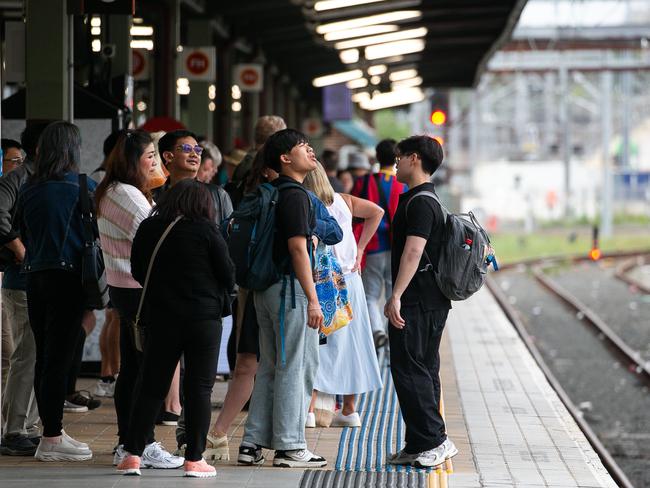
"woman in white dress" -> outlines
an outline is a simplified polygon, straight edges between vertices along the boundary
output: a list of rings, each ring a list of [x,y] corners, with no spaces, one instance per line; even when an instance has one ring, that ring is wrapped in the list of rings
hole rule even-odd
[[[333,419],[332,426],[360,426],[360,418],[355,409],[355,395],[382,388],[381,376],[375,350],[363,284],[359,273],[361,260],[366,246],[379,225],[384,213],[381,207],[367,200],[344,194],[335,193],[321,164],[308,175],[304,182],[305,187],[313,192],[326,206],[330,214],[335,217],[343,231],[343,240],[332,248],[343,272],[353,313],[353,320],[346,326],[329,335],[326,344],[319,346],[319,369],[313,386],[316,391],[332,394],[341,394],[345,397],[342,408]],[[364,219],[363,231],[357,244],[352,229],[352,217]],[[312,401],[307,427],[314,422]]]

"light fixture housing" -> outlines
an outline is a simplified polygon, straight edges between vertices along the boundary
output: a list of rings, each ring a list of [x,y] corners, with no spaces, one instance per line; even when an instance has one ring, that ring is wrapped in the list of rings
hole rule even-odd
[[[325,34],[333,32],[356,28],[407,20],[413,20],[421,18],[423,12],[416,10],[401,10],[351,19],[342,21],[338,21],[319,25],[316,29],[317,34]]]
[[[425,48],[425,41],[421,39],[412,39],[406,40],[374,45],[369,46],[365,48],[365,59],[370,60],[379,59],[394,56],[419,52],[423,51]]]
[[[312,79],[312,85],[317,88],[325,86],[348,82],[349,81],[355,80],[363,76],[363,71],[359,69],[355,69],[357,70],[352,70],[323,76]]]
[[[426,36],[428,31],[427,27],[418,27],[420,28],[408,29],[396,32],[364,37],[337,42],[334,46],[337,49],[341,50],[391,42],[403,40],[420,38]]]

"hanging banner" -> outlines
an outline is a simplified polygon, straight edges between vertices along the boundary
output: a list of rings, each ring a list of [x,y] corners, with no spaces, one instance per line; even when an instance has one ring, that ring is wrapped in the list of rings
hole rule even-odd
[[[178,57],[180,66],[178,72],[180,77],[186,78],[191,81],[216,81],[216,48],[212,46],[202,47],[189,47],[185,46]]]
[[[263,66],[260,64],[238,64],[234,66],[233,77],[233,82],[239,86],[242,92],[259,92],[263,90]]]

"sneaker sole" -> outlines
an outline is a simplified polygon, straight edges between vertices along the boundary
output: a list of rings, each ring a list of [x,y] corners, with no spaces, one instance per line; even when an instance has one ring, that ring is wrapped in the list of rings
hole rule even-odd
[[[453,451],[446,456],[440,463],[436,464],[429,465],[427,464],[423,464],[417,461],[414,461],[413,464],[414,467],[423,469],[430,468],[442,465],[442,464],[453,457],[458,454],[458,449],[455,449],[455,451]]]
[[[209,478],[216,477],[216,472],[204,472],[190,471],[185,471],[184,476],[184,477],[205,478]]]
[[[282,460],[274,460],[273,466],[277,467],[288,468],[318,468],[323,467],[327,465],[327,461],[313,462],[295,461],[284,459]]]
[[[29,450],[16,450],[5,447],[0,447],[0,455],[24,457],[34,456],[36,452],[36,448]]]
[[[262,457],[261,459],[257,460],[249,456],[242,456],[240,455],[237,460],[238,464],[251,466],[254,465],[259,465],[264,463],[266,458]]]
[[[117,470],[117,474],[121,474],[127,476],[141,476],[141,473],[139,468],[129,468],[131,469]]]
[[[212,460],[230,461],[229,450],[227,447],[219,447],[217,448],[210,448],[205,450],[203,454],[204,458]]]
[[[35,454],[35,459],[46,462],[54,462],[77,461],[86,461],[92,459],[92,453],[87,455],[77,455],[55,454]]]
[[[177,426],[178,424],[178,422],[176,421],[162,421],[162,424],[160,425],[171,426]]]
[[[84,413],[89,411],[88,407],[84,407],[86,406],[83,407],[71,409],[69,408],[64,408],[64,413]]]
[[[339,423],[331,422],[333,423],[329,426],[332,427],[345,427],[354,428],[361,427],[361,422],[356,423],[351,423],[337,422]]]
[[[141,466],[142,468],[151,469],[178,469],[178,468],[183,466],[184,462],[184,458],[183,460],[180,464],[173,466],[175,465],[164,464],[166,465],[157,465],[153,463],[148,463],[142,462]]]

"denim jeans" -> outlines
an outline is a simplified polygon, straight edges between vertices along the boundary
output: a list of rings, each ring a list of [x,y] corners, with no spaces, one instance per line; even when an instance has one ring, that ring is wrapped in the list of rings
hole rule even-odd
[[[277,450],[293,450],[306,448],[305,431],[306,416],[311,398],[314,380],[318,367],[318,332],[307,326],[307,299],[298,281],[295,279],[295,310],[292,306],[290,282],[286,284],[285,305],[284,342],[286,362],[282,363],[279,313],[281,301],[282,281],[261,292],[254,292],[254,300],[260,331],[260,360],[244,433],[243,441]]]
[[[6,386],[6,390],[3,391],[3,417],[6,423],[5,434],[22,434],[31,437],[39,435],[39,429],[37,425],[39,418],[33,386],[34,380],[36,357],[36,348],[33,333],[29,323],[26,292],[21,290],[2,289],[2,306],[4,314],[3,318],[11,329],[15,347],[9,359],[10,365]]]
[[[383,288],[385,299],[388,300],[392,292],[391,261],[391,251],[384,251],[366,255],[366,264],[362,274],[362,279],[373,333],[380,331],[386,333],[387,331],[387,321],[380,306],[381,294]]]

